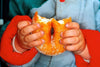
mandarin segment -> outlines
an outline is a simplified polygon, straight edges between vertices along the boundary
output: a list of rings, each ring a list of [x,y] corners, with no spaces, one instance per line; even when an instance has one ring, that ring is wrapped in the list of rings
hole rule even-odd
[[[53,17],[53,19],[48,19],[44,17],[40,17],[37,12],[36,12],[33,18],[33,23],[39,23],[41,27],[41,28],[33,32],[33,33],[41,31],[41,30],[44,31],[44,36],[39,39],[44,39],[45,41],[45,43],[41,45],[36,47],[37,50],[41,53],[46,55],[53,56],[63,53],[65,50],[63,45],[59,43],[59,40],[62,38],[60,36],[61,32],[66,31],[64,30],[68,30],[65,26],[66,23],[71,22],[71,18],[67,18],[62,20],[60,20],[64,22],[63,23],[59,23],[61,21],[56,21]],[[51,37],[51,30],[52,26],[54,30],[54,33]]]

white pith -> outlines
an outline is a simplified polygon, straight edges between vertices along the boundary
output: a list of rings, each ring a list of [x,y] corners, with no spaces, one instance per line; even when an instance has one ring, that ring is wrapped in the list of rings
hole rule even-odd
[[[64,24],[64,21],[63,20],[59,20],[58,23],[63,24]]]
[[[42,17],[38,15],[38,16],[41,21],[39,22],[42,22],[46,24],[50,21],[52,20],[52,18],[50,19],[44,18],[40,18]]]

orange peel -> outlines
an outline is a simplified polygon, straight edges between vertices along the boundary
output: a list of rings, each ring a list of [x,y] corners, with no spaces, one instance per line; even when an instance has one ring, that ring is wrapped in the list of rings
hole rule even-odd
[[[44,17],[39,16],[38,13],[39,12],[36,12],[32,20],[33,20],[33,23],[39,23],[41,26],[41,28],[33,32],[33,33],[41,31],[41,30],[44,31],[44,36],[39,39],[41,39],[45,40],[45,43],[41,45],[36,47],[37,50],[41,53],[46,55],[53,56],[58,55],[64,52],[65,51],[64,46],[65,45],[60,44],[59,41],[61,38],[60,34],[62,34],[60,33],[66,30],[68,30],[65,26],[66,23],[72,22],[71,18],[72,17],[61,20],[58,21],[53,18],[49,19],[48,19]],[[54,30],[54,34],[52,35],[51,36],[51,32],[52,26]]]

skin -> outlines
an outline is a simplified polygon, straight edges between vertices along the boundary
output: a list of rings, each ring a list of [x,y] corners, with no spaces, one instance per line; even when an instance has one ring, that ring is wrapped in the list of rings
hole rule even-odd
[[[21,53],[22,53],[30,49],[39,45],[43,44],[45,41],[41,39],[42,40],[37,40],[44,35],[44,32],[42,31],[35,33],[31,33],[34,31],[42,27],[38,24],[32,24],[28,21],[22,21],[18,23],[18,30],[15,40],[15,46],[17,50]],[[74,22],[66,24],[66,28],[70,28],[68,29],[70,30],[62,32],[61,34],[62,40],[61,38],[60,43],[64,45],[66,50],[68,51],[72,51],[74,53],[79,55],[85,59],[90,59],[90,57],[87,45],[86,45],[83,35],[81,31],[78,23]]]
[[[15,40],[15,46],[17,50],[21,53],[22,53],[27,50],[42,44],[44,43],[44,40],[37,40],[44,35],[44,32],[42,31],[36,33],[32,33],[32,31],[34,31],[40,28],[40,25],[38,24],[32,24],[28,21],[22,21],[18,23],[18,30]]]
[[[73,53],[77,54],[84,58],[85,59],[90,59],[89,51],[88,50],[87,46],[85,42],[85,40],[81,31],[78,23],[74,22],[66,24],[66,28],[69,28],[70,30],[62,32],[61,35],[62,39],[60,41],[61,44],[65,45],[65,49],[69,51],[73,51]]]

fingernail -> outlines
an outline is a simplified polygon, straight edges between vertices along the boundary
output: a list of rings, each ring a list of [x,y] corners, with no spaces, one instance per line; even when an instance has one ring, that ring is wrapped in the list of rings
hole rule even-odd
[[[63,41],[59,40],[60,43]]]
[[[37,23],[37,26],[40,27],[40,24]]]
[[[68,24],[66,24],[66,27],[68,27]]]
[[[46,41],[42,39],[43,44],[44,42]]]
[[[43,30],[42,32],[41,30],[41,34],[44,34]]]
[[[60,36],[63,37],[63,32],[61,32]]]
[[[65,49],[65,46],[62,47]]]
[[[28,23],[31,24],[30,20]]]

